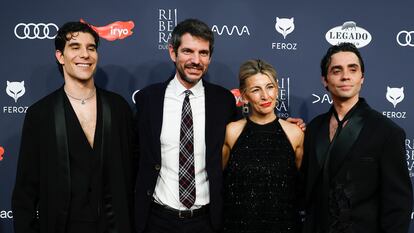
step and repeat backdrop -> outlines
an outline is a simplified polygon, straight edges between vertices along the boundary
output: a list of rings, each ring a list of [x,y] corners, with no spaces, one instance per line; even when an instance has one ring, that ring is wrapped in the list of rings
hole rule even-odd
[[[240,64],[246,60],[254,58],[264,59],[274,65],[278,73],[279,97],[278,114],[282,117],[294,116],[309,121],[317,115],[328,110],[332,101],[329,95],[322,86],[319,67],[320,60],[330,45],[346,41],[354,43],[360,50],[365,61],[366,71],[362,94],[370,105],[406,130],[406,154],[407,166],[410,176],[414,177],[414,24],[414,1],[397,1],[375,2],[350,0],[341,2],[327,1],[266,1],[240,0],[218,1],[157,0],[151,1],[138,0],[100,1],[61,0],[27,1],[16,0],[0,2],[0,52],[1,56],[0,71],[0,233],[13,233],[12,221],[13,217],[10,201],[14,184],[22,126],[27,108],[42,97],[64,84],[55,62],[54,51],[54,38],[60,25],[68,21],[83,21],[93,26],[101,38],[99,67],[95,79],[98,86],[121,94],[133,107],[134,95],[147,85],[165,80],[174,73],[174,67],[168,55],[167,44],[172,30],[177,23],[187,18],[198,18],[209,24],[216,37],[215,49],[208,74],[203,78],[232,90],[240,105],[237,74]]]

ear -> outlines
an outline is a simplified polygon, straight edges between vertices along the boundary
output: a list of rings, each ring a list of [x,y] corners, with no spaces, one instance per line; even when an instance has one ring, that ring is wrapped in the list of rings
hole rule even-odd
[[[328,85],[328,84],[327,80],[325,76],[321,76],[321,81],[323,85],[325,88],[326,90]]]
[[[242,92],[240,101],[244,103],[244,104],[248,104],[249,102],[247,98],[245,93],[243,93]]]
[[[364,80],[364,74],[362,74],[361,80],[361,84],[363,84]]]
[[[168,48],[170,57],[173,62],[176,62],[176,58],[177,56],[172,45],[170,44],[169,43]]]
[[[55,56],[57,60],[58,60],[60,64],[64,65],[64,61],[63,54],[60,50],[56,50],[55,52]]]

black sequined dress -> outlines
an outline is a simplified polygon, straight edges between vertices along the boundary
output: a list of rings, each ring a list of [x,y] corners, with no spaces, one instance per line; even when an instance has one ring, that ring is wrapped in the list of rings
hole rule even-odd
[[[229,162],[225,172],[224,225],[224,233],[287,233],[298,232],[299,228],[299,215],[297,205],[297,189],[296,185],[298,177],[297,170],[295,164],[295,155],[292,147],[278,120],[272,122],[264,125],[256,124],[247,118],[247,123],[232,149]]]

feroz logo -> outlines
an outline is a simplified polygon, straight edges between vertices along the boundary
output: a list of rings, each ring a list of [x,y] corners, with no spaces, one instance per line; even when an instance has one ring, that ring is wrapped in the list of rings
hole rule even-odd
[[[236,103],[236,106],[239,107],[243,106],[244,103],[243,103],[240,91],[239,89],[233,89],[232,88],[231,93],[234,95]]]
[[[132,29],[133,29],[135,25],[133,21],[117,21],[109,24],[105,26],[102,26],[98,27],[85,22],[83,19],[80,19],[80,22],[87,24],[95,31],[97,32],[100,37],[105,39],[109,41],[111,41],[123,39],[132,35],[133,33]]]
[[[230,36],[234,34],[239,36],[239,37],[245,34],[249,35],[250,37],[250,33],[248,27],[245,25],[239,28],[237,25],[231,26],[230,25],[231,30],[230,28],[229,30],[229,26],[225,25],[222,26],[220,30],[220,27],[216,25],[213,25],[212,30],[214,32],[221,36],[223,33]]]
[[[357,48],[361,48],[367,45],[371,42],[372,38],[371,34],[366,30],[364,28],[358,27],[354,21],[349,21],[345,22],[340,26],[335,27],[331,29],[326,33],[325,37],[328,42],[332,45],[336,45],[345,42],[353,43]]]
[[[283,35],[283,38],[286,39],[286,36],[294,31],[295,27],[294,22],[294,18],[282,18],[276,17],[276,21],[275,26],[276,31]]]
[[[3,147],[1,145],[0,147],[0,160],[1,162],[4,158],[4,153],[5,151]]]
[[[282,18],[276,17],[276,21],[275,24],[274,29],[283,36],[283,42],[273,42],[270,47],[274,50],[287,50],[291,51],[293,50],[297,50],[297,45],[299,45],[295,42],[286,42],[286,37],[294,31],[295,27],[294,21],[294,17],[288,18]]]
[[[168,49],[169,38],[170,39],[171,38],[171,34],[174,28],[177,24],[177,9],[158,9],[158,28],[159,32],[158,37],[158,49],[162,50],[164,49]]]
[[[405,97],[404,92],[404,87],[398,88],[390,88],[388,85],[387,88],[386,98],[389,102],[393,104],[394,108],[396,108],[396,105],[401,102],[404,98]]]
[[[6,92],[6,94],[12,98],[17,105],[17,103],[19,98],[20,98],[25,94],[26,90],[24,81],[18,81],[10,82],[12,81],[7,81]],[[26,113],[28,106],[3,106],[3,113]]]
[[[57,25],[53,23],[20,23],[15,26],[14,31],[15,36],[19,39],[54,39],[56,36],[57,32],[59,29]]]
[[[15,103],[17,103],[17,100],[25,94],[25,90],[24,81],[18,82],[13,82],[7,81],[6,93],[11,97],[14,99]]]
[[[398,104],[403,101],[405,96],[404,93],[404,87],[398,87],[394,88],[387,86],[387,91],[385,95],[385,97],[393,106],[395,110],[397,105]],[[395,111],[383,111],[382,114],[388,118],[406,119],[407,112],[403,111],[397,111],[393,110]]]
[[[414,31],[408,31],[402,30],[404,31],[401,31],[397,34],[396,39],[397,43],[401,46],[405,47],[406,46],[414,47],[414,42],[412,36],[414,32]]]

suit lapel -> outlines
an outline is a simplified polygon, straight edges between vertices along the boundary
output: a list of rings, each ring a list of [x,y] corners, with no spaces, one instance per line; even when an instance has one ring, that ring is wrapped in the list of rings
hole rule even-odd
[[[58,169],[57,169],[62,177],[64,182],[60,184],[65,189],[64,193],[68,196],[62,200],[67,203],[63,204],[63,205],[66,210],[69,206],[69,202],[71,189],[70,184],[71,180],[70,179],[69,154],[67,133],[66,124],[64,105],[64,92],[62,87],[61,90],[57,93],[53,108],[54,112],[54,120],[55,128],[56,144],[57,152],[56,156],[58,157],[57,162]]]
[[[331,150],[331,157],[333,158],[330,163],[331,175],[332,179],[338,172],[342,166],[345,160],[350,154],[350,152],[358,138],[362,129],[364,125],[364,116],[365,108],[369,106],[362,102],[355,111],[344,128],[342,130],[338,137],[335,141],[335,144]]]
[[[322,168],[326,158],[327,151],[329,147],[330,142],[329,139],[329,119],[330,115],[331,114],[327,113],[323,120],[321,125],[318,131],[316,138],[316,151],[315,149],[316,156],[319,166],[319,168]]]
[[[155,163],[161,163],[161,144],[160,139],[163,121],[163,114],[164,104],[165,92],[168,85],[171,80],[170,79],[164,83],[149,96],[151,97],[147,100],[147,104],[151,107],[148,108],[152,110],[149,111],[152,131],[152,135],[154,135],[154,140],[150,140],[154,143],[152,148],[155,148],[155,154],[154,158],[156,159]]]
[[[214,107],[214,98],[215,97],[211,96],[209,84],[207,82],[203,81],[204,88],[205,94],[205,134],[206,154],[206,165],[208,165],[208,158],[211,153],[210,149],[214,147],[213,142],[212,135],[214,135],[212,131],[214,129],[213,124],[214,126],[214,116],[215,116],[213,111]]]
[[[111,112],[109,103],[106,97],[103,93],[99,91],[99,96],[101,101],[102,113],[102,125],[101,142],[101,146],[99,155],[100,163],[100,169],[103,169],[103,160],[108,158],[104,158],[104,153],[111,150],[108,149],[110,148],[106,148],[104,147],[110,145],[111,137]],[[108,153],[109,157],[112,154]]]

